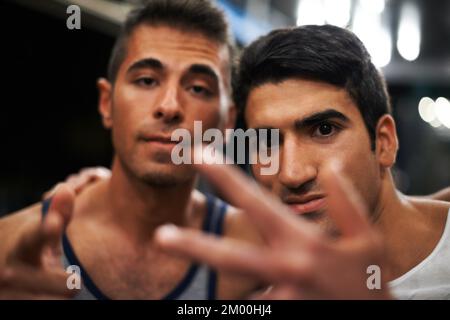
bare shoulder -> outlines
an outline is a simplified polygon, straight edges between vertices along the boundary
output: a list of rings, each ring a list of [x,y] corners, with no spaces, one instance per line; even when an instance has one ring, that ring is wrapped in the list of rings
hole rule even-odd
[[[41,213],[42,205],[39,203],[10,214],[0,219],[0,265],[2,265],[8,250],[30,226],[40,223],[41,219]]]
[[[450,202],[434,200],[428,198],[416,197],[408,197],[412,205],[421,212],[423,213],[429,223],[437,230],[443,228],[447,221],[449,214],[450,206]]]

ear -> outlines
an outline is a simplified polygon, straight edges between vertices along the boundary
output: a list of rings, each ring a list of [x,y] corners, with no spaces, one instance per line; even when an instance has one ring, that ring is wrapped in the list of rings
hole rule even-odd
[[[224,127],[225,131],[227,129],[234,129],[236,124],[237,112],[235,105],[230,105],[228,109],[226,121]],[[228,143],[230,138],[229,135],[225,135],[225,143]]]
[[[99,101],[98,110],[102,117],[102,122],[105,128],[110,129],[112,126],[112,85],[108,80],[104,78],[100,78],[97,82],[97,87],[99,91]]]
[[[393,166],[395,162],[398,149],[398,141],[396,129],[395,121],[391,115],[386,114],[381,117],[378,122],[376,130],[376,152],[378,160],[381,166],[388,168]]]

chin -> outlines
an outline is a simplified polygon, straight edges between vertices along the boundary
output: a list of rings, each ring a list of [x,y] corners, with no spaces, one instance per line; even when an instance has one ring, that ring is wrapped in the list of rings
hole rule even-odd
[[[165,153],[152,154],[154,155],[144,157],[142,156],[132,156],[128,155],[124,157],[119,157],[122,168],[132,176],[133,176],[147,185],[159,187],[174,187],[188,182],[194,179],[195,173],[191,166],[183,165],[175,165]]]
[[[313,223],[323,232],[327,235],[332,236],[330,237],[335,238],[339,236],[339,232],[336,226],[333,222],[328,216],[326,212],[326,211],[321,210],[323,211],[315,212],[310,214],[300,215],[300,216],[308,221]]]
[[[333,238],[337,238],[340,236],[340,232],[337,228],[336,226],[331,219],[325,216],[324,218],[318,221],[317,220],[317,224],[322,231],[327,235]]]
[[[174,187],[182,183],[181,182],[177,177],[176,177],[172,175],[167,175],[159,173],[145,173],[141,178],[147,185],[159,187]]]
[[[192,170],[188,170],[180,166],[173,165],[172,163],[168,164],[152,164],[151,167],[146,170],[137,176],[145,182],[145,183],[153,186],[166,187],[173,187],[190,182],[194,178],[195,174]]]

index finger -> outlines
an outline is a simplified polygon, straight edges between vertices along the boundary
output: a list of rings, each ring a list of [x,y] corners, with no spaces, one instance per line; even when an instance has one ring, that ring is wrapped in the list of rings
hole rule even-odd
[[[207,164],[209,161],[201,161],[200,165],[195,163],[194,167],[222,192],[225,196],[229,200],[238,207],[246,211],[250,218],[257,226],[265,238],[278,238],[284,234],[283,232],[295,226],[297,237],[303,237],[315,236],[317,231],[311,223],[301,220],[289,211],[291,210],[284,205],[275,197],[247,177],[235,167],[221,164]],[[203,160],[205,159],[197,147],[194,152],[200,153],[199,157]]]

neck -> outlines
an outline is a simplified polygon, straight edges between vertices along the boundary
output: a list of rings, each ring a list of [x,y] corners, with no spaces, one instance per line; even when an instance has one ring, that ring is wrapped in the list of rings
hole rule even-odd
[[[111,179],[106,186],[105,191],[108,201],[106,213],[108,222],[113,224],[134,238],[144,241],[151,240],[154,232],[157,227],[163,224],[169,223],[181,226],[186,226],[192,213],[192,205],[191,196],[195,181],[194,179],[183,184],[168,187],[160,186],[153,186],[141,180],[124,169],[121,163],[116,157],[113,163]]]
[[[380,229],[383,234],[389,233],[392,220],[402,219],[401,214],[407,209],[408,205],[404,200],[404,198],[400,192],[396,189],[391,172],[387,170],[382,178],[380,189],[376,202],[376,206],[372,210],[372,222]]]
[[[408,271],[423,260],[432,250],[433,250],[437,237],[430,237],[430,224],[425,214],[414,205],[409,198],[400,193],[396,188],[390,171],[387,171],[385,176],[382,180],[380,193],[377,202],[378,204],[374,211],[374,225],[382,233],[385,243],[386,257],[386,261],[388,269],[388,279],[392,280],[400,276]]]

